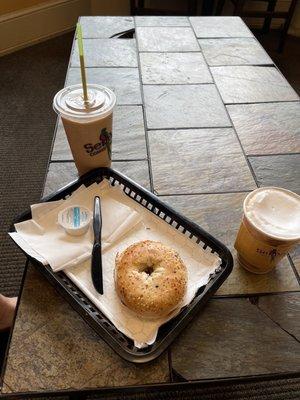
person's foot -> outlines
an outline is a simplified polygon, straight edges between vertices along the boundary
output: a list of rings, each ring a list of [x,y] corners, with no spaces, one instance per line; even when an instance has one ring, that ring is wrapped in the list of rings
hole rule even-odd
[[[17,297],[13,297],[13,298],[6,297],[0,294],[0,331],[3,330],[7,329],[11,327],[13,322],[16,306],[17,301]]]

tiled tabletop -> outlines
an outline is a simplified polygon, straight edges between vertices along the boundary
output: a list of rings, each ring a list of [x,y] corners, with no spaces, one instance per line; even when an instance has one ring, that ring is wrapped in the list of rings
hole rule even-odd
[[[300,371],[300,324],[299,249],[294,250],[270,275],[254,275],[239,267],[233,245],[242,214],[242,202],[248,192],[259,186],[274,185],[300,192],[300,99],[239,17],[82,17],[81,21],[83,28],[88,81],[105,85],[115,91],[118,104],[114,112],[113,166],[159,196],[164,201],[200,225],[227,245],[234,254],[234,271],[206,307],[174,343],[169,351],[154,362],[143,366],[131,364],[120,359],[111,350],[32,267],[28,266],[4,376],[3,393],[126,386],[172,382],[176,380],[197,380]],[[48,194],[78,177],[62,124],[59,120],[44,192]],[[71,58],[66,84],[80,83],[76,45]],[[111,35],[136,27],[137,37],[132,39],[109,39]]]

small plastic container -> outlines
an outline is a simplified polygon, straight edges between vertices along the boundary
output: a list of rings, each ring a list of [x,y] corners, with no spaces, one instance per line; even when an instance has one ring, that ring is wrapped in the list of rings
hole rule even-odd
[[[92,219],[92,215],[89,209],[85,207],[76,205],[65,208],[58,213],[58,221],[59,225],[63,227],[67,233],[73,236],[80,236],[84,234],[88,231],[90,223]]]

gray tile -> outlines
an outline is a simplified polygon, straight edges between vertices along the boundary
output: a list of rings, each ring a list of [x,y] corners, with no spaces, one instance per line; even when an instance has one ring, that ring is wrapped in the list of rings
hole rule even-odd
[[[63,124],[60,118],[59,119],[54,142],[51,157],[51,161],[72,161],[73,159],[72,153],[69,145],[63,125]]]
[[[181,376],[188,380],[216,378],[289,372],[295,372],[299,370],[300,357],[299,348],[299,343],[293,338],[281,329],[254,305],[246,299],[215,299],[210,301],[205,309],[200,313],[196,317],[186,330],[179,337],[172,346],[172,366]]]
[[[149,190],[150,190],[150,184],[149,171],[148,162],[146,161],[138,161],[118,162],[116,161],[112,163],[112,167],[116,170],[122,173],[130,178],[145,188]]]
[[[163,131],[153,131],[149,132],[150,151],[154,186],[154,190],[159,194],[179,194],[186,193],[188,194],[206,192],[220,192],[234,190],[250,190],[256,187],[249,169],[233,130],[229,128],[221,129],[199,129]]]
[[[300,165],[300,154],[292,154],[288,155],[248,157],[257,179],[259,186],[270,186],[283,187],[299,194],[300,194],[300,181],[299,177]]]
[[[295,248],[290,251],[290,255],[293,263],[298,273],[299,279],[299,283],[300,281],[300,245],[296,245]]]
[[[300,341],[300,321],[299,317],[300,313],[300,293],[291,293],[287,294],[268,296],[264,296],[259,298],[258,307],[275,322],[281,327],[285,330],[291,334]]]
[[[225,108],[217,91],[215,85],[206,84],[204,85],[162,85],[160,86],[144,85],[144,94],[146,110],[147,127],[150,129],[169,128],[209,127],[230,126],[231,124],[226,112]]]
[[[199,225],[208,232],[225,244],[231,250],[234,260],[234,265],[233,270],[230,275],[217,292],[216,295],[238,295],[268,293],[291,291],[294,290],[298,291],[300,288],[292,268],[287,258],[280,263],[275,270],[267,274],[259,275],[249,272],[240,266],[237,260],[234,244],[235,240],[243,214],[242,208],[244,199],[248,193],[229,193],[227,194],[212,194],[198,195],[176,196],[162,196],[162,200],[168,203],[175,209]]]
[[[139,51],[150,51],[167,52],[196,51],[200,51],[199,45],[194,35],[193,30],[189,27],[138,27],[136,30]]]
[[[113,160],[128,160],[147,159],[147,154],[142,107],[138,106],[117,106],[114,111],[113,122],[113,135],[112,156]],[[59,121],[58,127],[52,153],[51,160],[58,161],[56,160],[72,161],[73,158],[67,139],[62,122]]]
[[[240,17],[190,17],[190,20],[193,27],[198,38],[213,38],[236,37],[253,37],[253,35],[249,29]]]
[[[207,63],[211,66],[234,65],[250,65],[269,64],[273,64],[272,60],[255,38],[225,38],[221,39],[202,39],[198,41],[205,56]]]
[[[110,348],[56,292],[37,272],[33,271],[26,279],[21,301],[22,307],[23,297],[31,297],[32,303],[25,314],[17,315],[15,327],[21,333],[17,336],[13,335],[5,375],[5,382],[15,391],[36,391],[66,389],[77,389],[89,387],[120,386],[125,386],[143,383],[150,383],[167,382],[169,379],[168,360],[166,353],[154,362],[143,366],[127,362],[113,352]],[[49,320],[44,324],[45,317],[35,298],[43,291],[44,304],[51,303],[55,297],[59,303],[59,307],[51,314],[46,311]],[[35,322],[35,329],[29,336],[26,331],[22,332],[22,326],[33,318]],[[37,275],[31,283],[31,277],[32,273]],[[27,293],[28,283],[32,289]]]
[[[228,105],[227,108],[246,154],[256,155],[286,153],[293,153],[300,152],[300,103],[294,102],[285,103],[281,102],[279,103],[256,104],[238,105]]]
[[[86,16],[80,18],[80,22],[82,29],[83,38],[109,38],[113,35],[130,29],[134,28],[134,22],[133,17],[125,16],[124,17],[118,16]]]
[[[175,17],[171,16],[136,16],[135,18],[136,26],[190,26],[188,18],[184,16]]]
[[[137,67],[136,41],[133,39],[83,39],[84,50],[85,66],[88,67]],[[73,52],[71,56],[70,65],[73,67],[80,67],[77,42],[75,42]]]
[[[224,67],[211,67],[211,71],[225,103],[252,103],[282,101],[288,101],[299,100],[299,96],[275,67],[243,66],[226,66]]]
[[[139,76],[139,72],[137,68],[87,68],[86,71],[87,77],[87,81],[91,83],[103,85],[108,87],[115,92],[117,99],[117,104],[121,105],[142,104]],[[80,68],[69,68],[67,78],[66,85],[71,85],[81,83]]]
[[[46,180],[44,191],[44,196],[45,196],[54,192],[78,178],[78,174],[74,162],[56,162],[50,164]],[[150,185],[148,163],[147,161],[136,161],[120,162],[116,161],[112,163],[112,167],[135,181],[145,188],[150,189]]]
[[[140,53],[142,80],[144,84],[183,84],[188,83],[192,84],[203,83],[212,83],[212,77],[202,54],[194,52],[196,53]]]
[[[134,106],[124,106],[120,107],[117,107],[113,119],[113,153],[112,151],[113,160],[124,160],[143,159],[147,158],[147,154],[145,136],[144,123],[142,107]]]
[[[43,196],[46,196],[55,192],[59,189],[78,179],[78,173],[76,168],[74,162],[67,162],[61,163],[50,163],[48,171],[46,178]]]

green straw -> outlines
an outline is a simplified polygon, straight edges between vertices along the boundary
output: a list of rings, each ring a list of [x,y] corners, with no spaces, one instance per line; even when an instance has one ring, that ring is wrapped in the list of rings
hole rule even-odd
[[[77,29],[76,29],[78,45],[80,61],[81,76],[82,82],[84,101],[87,106],[89,102],[88,97],[87,86],[85,70],[84,55],[83,48],[82,31],[81,26],[78,22],[77,25]]]

